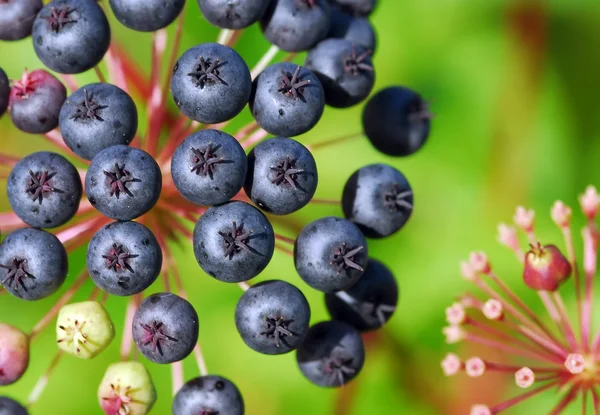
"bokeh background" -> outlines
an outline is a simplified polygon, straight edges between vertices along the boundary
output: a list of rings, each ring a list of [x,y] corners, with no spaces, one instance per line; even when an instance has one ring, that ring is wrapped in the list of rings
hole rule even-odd
[[[341,390],[321,390],[305,381],[296,366],[294,353],[276,357],[262,356],[246,348],[236,331],[232,313],[241,292],[238,287],[217,282],[199,270],[188,241],[173,249],[189,295],[200,316],[200,339],[210,372],[231,378],[244,394],[248,415],[343,414],[466,414],[472,402],[495,403],[518,392],[510,375],[467,381],[462,375],[447,381],[442,374],[438,363],[447,351],[459,351],[464,357],[481,351],[465,346],[447,347],[441,334],[445,308],[468,287],[459,276],[458,262],[474,250],[486,250],[499,273],[541,313],[542,309],[534,294],[525,289],[520,279],[520,268],[510,253],[496,243],[496,223],[511,220],[516,204],[536,208],[539,233],[544,242],[563,244],[549,217],[549,208],[557,198],[573,205],[587,184],[600,184],[600,3],[596,0],[527,1],[521,0],[382,0],[372,19],[380,40],[374,59],[377,76],[376,89],[398,84],[412,87],[429,99],[435,117],[429,142],[418,154],[405,158],[390,158],[377,153],[363,137],[315,152],[320,175],[319,198],[339,199],[345,180],[360,166],[378,161],[391,164],[406,174],[415,191],[415,211],[408,225],[398,235],[369,243],[370,253],[393,269],[402,290],[399,310],[384,330],[367,337],[368,359],[360,378]],[[42,397],[31,409],[32,415],[77,414],[100,414],[95,392],[108,364],[118,360],[126,299],[111,297],[106,304],[119,333],[110,347],[97,358],[86,362],[66,355],[56,369]],[[35,341],[29,370],[17,384],[0,389],[0,394],[24,400],[57,351],[52,326]],[[307,144],[361,131],[361,106],[346,110],[328,109],[316,129],[298,139]],[[66,285],[54,296],[31,304],[4,295],[0,296],[0,319],[28,331],[66,289]],[[271,264],[256,280],[280,278],[297,284],[309,298],[313,312],[312,323],[327,319],[322,295],[309,289],[295,273],[292,258],[277,252]],[[150,69],[150,35],[125,30],[109,12],[115,39],[147,75]],[[19,78],[23,68],[41,68],[28,39],[14,43],[0,43],[0,64],[12,78]],[[43,139],[16,131],[7,116],[0,120],[0,149],[21,156],[38,149],[52,149]],[[218,31],[202,19],[195,1],[189,0],[182,49],[216,39]],[[292,237],[309,221],[325,215],[343,215],[338,206],[315,205],[290,216],[280,232]],[[171,384],[169,367],[146,362],[160,395],[152,414],[170,414]],[[256,26],[244,32],[236,47],[251,67],[269,47]],[[506,413],[518,414],[547,413],[558,396],[551,391]],[[71,254],[69,282],[84,268],[84,248]],[[184,363],[186,380],[199,375],[192,357]],[[76,294],[74,301],[86,300],[94,286],[90,280]],[[227,131],[232,132],[251,119],[247,108]],[[573,286],[562,288],[567,304],[573,310]],[[0,209],[6,210],[5,181],[1,181]],[[82,83],[97,81],[93,72],[76,77]],[[576,404],[567,413],[582,413]],[[160,281],[150,291],[163,290]],[[576,226],[583,224],[577,215]]]

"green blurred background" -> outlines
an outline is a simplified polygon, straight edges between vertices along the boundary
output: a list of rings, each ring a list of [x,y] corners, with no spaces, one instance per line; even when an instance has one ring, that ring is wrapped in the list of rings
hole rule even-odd
[[[200,339],[210,372],[231,378],[240,388],[247,404],[247,414],[287,414],[466,414],[472,402],[494,403],[518,393],[510,375],[500,377],[488,376],[471,383],[462,375],[447,381],[438,365],[445,352],[458,350],[464,356],[489,353],[466,346],[448,347],[443,341],[444,308],[469,287],[459,277],[458,262],[472,250],[487,250],[498,273],[541,312],[536,295],[524,289],[519,277],[520,268],[510,253],[496,243],[496,223],[511,220],[516,205],[521,204],[537,209],[539,233],[543,241],[563,244],[549,217],[549,209],[556,198],[573,205],[587,184],[599,184],[600,126],[600,3],[596,0],[515,1],[503,0],[383,0],[372,18],[380,39],[374,59],[377,73],[377,89],[396,84],[411,86],[430,100],[435,117],[429,143],[415,156],[397,159],[379,155],[364,138],[316,151],[320,177],[319,198],[338,198],[346,178],[360,166],[378,161],[391,164],[406,174],[415,192],[415,211],[408,225],[396,236],[369,243],[371,255],[386,262],[396,275],[402,291],[398,312],[383,331],[368,337],[368,361],[360,377],[341,391],[319,389],[301,378],[293,353],[272,358],[248,350],[236,332],[232,312],[241,293],[238,287],[219,283],[202,273],[196,263],[189,242],[173,249],[190,298],[200,317]],[[100,414],[95,391],[108,364],[119,359],[120,333],[107,350],[91,362],[67,356],[61,361],[39,401],[31,409],[32,415]],[[24,401],[56,351],[52,326],[34,342],[30,369],[16,385],[2,388],[0,392]],[[308,144],[360,131],[361,106],[344,111],[328,109],[318,127],[299,139]],[[0,319],[28,331],[65,290],[67,284],[55,296],[29,304],[4,295],[0,296]],[[291,257],[278,253],[257,280],[277,278],[297,283],[311,302],[314,323],[327,318],[321,294],[308,289],[295,273]],[[41,68],[28,39],[17,43],[0,43],[0,64],[12,78],[18,78],[23,68]],[[118,24],[109,12],[114,36],[145,72],[149,72],[151,35],[131,32]],[[40,138],[17,132],[6,116],[0,122],[0,147],[3,152],[21,155],[50,146]],[[182,49],[216,39],[218,31],[201,18],[196,2],[189,0]],[[339,207],[316,205],[290,216],[277,230],[291,237],[306,223],[323,215],[342,215]],[[171,394],[170,368],[147,362],[160,396],[152,414],[170,414]],[[252,67],[269,47],[256,26],[244,32],[236,48]],[[518,414],[547,413],[558,398],[551,391],[506,413]],[[106,304],[118,332],[122,333],[126,299],[111,297]],[[84,267],[84,248],[71,254],[70,282]],[[192,357],[184,362],[186,380],[199,374]],[[85,300],[94,288],[89,280],[73,300]],[[244,110],[228,132],[250,121],[249,110]],[[562,288],[567,304],[573,310],[573,287]],[[97,81],[93,73],[77,76],[81,83]],[[6,197],[1,196],[0,209],[7,210]],[[567,413],[582,413],[576,404]],[[163,290],[160,281],[150,291]],[[583,223],[577,214],[577,227]]]

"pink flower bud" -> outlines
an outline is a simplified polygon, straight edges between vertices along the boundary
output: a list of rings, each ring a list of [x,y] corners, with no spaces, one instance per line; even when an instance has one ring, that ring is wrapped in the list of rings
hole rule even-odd
[[[477,357],[469,358],[465,363],[465,370],[468,376],[473,377],[479,377],[483,375],[486,371],[486,367],[485,362],[481,359]]]
[[[528,367],[524,367],[515,372],[515,379],[516,385],[522,388],[529,388],[535,381],[535,375],[533,371]]]
[[[452,376],[456,374],[461,370],[462,366],[462,362],[457,355],[452,353],[448,353],[441,363],[441,366],[445,376]]]

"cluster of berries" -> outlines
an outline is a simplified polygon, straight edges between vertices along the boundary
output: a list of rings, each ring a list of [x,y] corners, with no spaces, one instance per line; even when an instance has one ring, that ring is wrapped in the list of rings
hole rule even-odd
[[[198,349],[199,317],[180,286],[179,293],[161,292],[141,300],[142,293],[165,271],[167,236],[176,230],[191,237],[197,262],[206,273],[220,281],[240,284],[245,290],[235,309],[235,322],[242,340],[256,352],[274,355],[296,350],[298,366],[306,378],[318,386],[339,387],[359,374],[366,358],[360,332],[380,328],[393,315],[398,299],[398,287],[393,274],[379,261],[369,258],[366,238],[384,238],[402,229],[413,211],[413,192],[405,176],[390,165],[374,164],[360,168],[346,181],[341,202],[345,218],[325,217],[309,223],[294,240],[275,233],[271,221],[305,207],[312,200],[318,185],[317,165],[311,150],[293,138],[312,130],[328,107],[347,108],[368,99],[376,76],[371,59],[376,37],[368,19],[376,0],[198,0],[202,15],[224,33],[220,43],[204,43],[187,50],[174,62],[170,80],[170,92],[179,111],[193,123],[179,137],[163,139],[163,151],[157,151],[166,113],[164,96],[151,96],[149,143],[138,143],[138,112],[124,82],[107,83],[96,66],[106,57],[118,69],[119,61],[110,50],[111,34],[105,11],[95,0],[53,0],[43,7],[41,0],[0,0],[0,40],[17,40],[31,35],[38,58],[74,90],[69,96],[61,80],[44,70],[27,71],[11,84],[0,68],[0,115],[8,109],[14,125],[25,133],[44,134],[60,147],[71,150],[88,168],[82,171],[60,154],[44,151],[4,163],[11,167],[7,182],[8,201],[15,215],[29,226],[9,233],[0,246],[0,281],[8,293],[24,300],[37,300],[53,294],[66,280],[69,258],[63,242],[92,231],[87,247],[87,272],[98,288],[108,294],[137,298],[126,332],[146,359],[162,364],[179,362]],[[377,149],[389,155],[402,156],[416,152],[429,136],[430,116],[425,100],[406,87],[391,87],[372,95],[363,112],[363,132]],[[56,329],[58,348],[84,360],[98,355],[115,337],[112,321],[100,300],[58,305]],[[147,414],[157,397],[148,371],[138,362],[120,362],[109,367],[98,391],[102,408],[106,414]],[[244,404],[238,388],[224,377],[204,375],[183,385],[174,399],[173,414],[244,414]],[[303,292],[288,282],[273,279],[250,286],[246,282],[261,273],[274,255],[277,241],[289,245],[298,275],[311,287],[323,292],[332,320],[309,326],[311,310]],[[159,31],[180,17],[185,0],[110,0],[110,7],[121,24],[138,31]],[[0,356],[0,384],[16,382],[27,368],[30,336],[4,324],[0,343],[8,352]],[[265,60],[251,71],[242,57],[231,47],[239,30],[259,22],[272,47]],[[220,130],[248,104],[254,120],[243,140]],[[278,49],[293,53],[308,51],[303,67],[289,62],[268,64]],[[101,82],[73,88],[71,75],[94,68]],[[77,215],[89,215],[79,228],[71,227],[55,235],[45,229],[63,227]],[[193,233],[178,221],[179,217],[195,221]],[[20,406],[15,402],[2,397],[0,409]],[[26,413],[25,409],[7,409],[15,414]]]

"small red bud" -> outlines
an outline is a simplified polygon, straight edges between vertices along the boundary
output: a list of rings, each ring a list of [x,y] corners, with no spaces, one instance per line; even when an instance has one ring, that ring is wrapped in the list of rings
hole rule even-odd
[[[525,264],[523,276],[525,284],[532,289],[540,291],[556,291],[560,285],[570,277],[572,270],[571,264],[555,245],[547,245],[543,246],[538,243],[537,246],[531,246],[531,250],[525,255]]]

